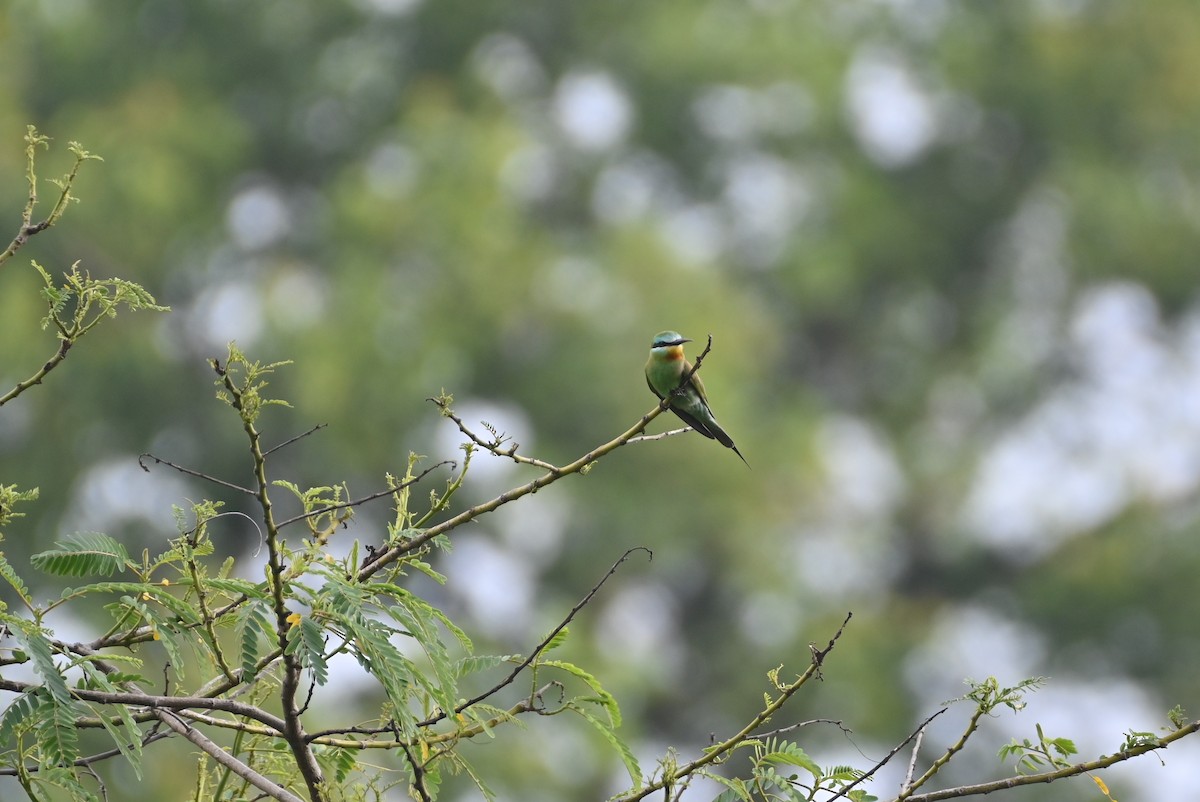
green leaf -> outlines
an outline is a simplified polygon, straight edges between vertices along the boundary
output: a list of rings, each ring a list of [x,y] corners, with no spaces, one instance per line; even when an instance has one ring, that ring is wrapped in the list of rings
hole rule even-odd
[[[457,696],[457,673],[438,631],[438,623],[445,625],[469,650],[471,644],[469,638],[440,611],[408,592],[394,586],[390,586],[397,603],[385,609],[402,624],[407,632],[421,647],[429,662],[435,682],[431,682],[427,672],[411,671],[412,679],[427,689],[438,706],[445,711],[453,710]]]
[[[31,775],[30,781],[35,786],[46,790],[43,794],[37,795],[36,799],[51,798],[61,798],[73,800],[73,802],[100,802],[97,796],[88,788],[81,784],[75,773],[74,768],[52,767],[43,763],[39,770],[36,774]]]
[[[253,677],[261,654],[260,647],[264,641],[270,642],[274,630],[266,614],[266,605],[248,605],[239,614],[240,624],[240,663],[244,674],[243,681]]]
[[[490,739],[495,737],[493,729],[496,724],[509,723],[523,727],[524,723],[516,716],[505,709],[484,703],[479,702],[462,711],[461,715],[481,726],[485,733]]]
[[[829,768],[820,779],[825,780],[830,780],[839,783],[853,782],[858,780],[865,774],[862,770],[846,765],[840,765]]]
[[[564,627],[557,633],[556,633],[542,650],[543,655],[561,646],[567,639],[570,633],[569,627]]]
[[[56,544],[58,548],[45,551],[31,556],[31,563],[40,570],[53,575],[66,576],[111,575],[118,570],[124,571],[131,559],[122,544],[110,537],[101,533],[77,533]]]
[[[640,789],[642,785],[642,777],[639,763],[630,749],[616,734],[608,724],[590,713],[587,709],[578,706],[569,702],[568,707],[587,721],[604,737],[619,755],[634,785],[634,790]]]
[[[793,766],[801,768],[809,772],[814,778],[819,780],[824,776],[824,772],[804,751],[794,744],[784,742],[776,750],[765,753],[759,759],[760,763],[767,764]],[[836,778],[831,774],[826,777],[830,779]]]
[[[173,619],[163,614],[163,611],[144,602],[141,595],[133,596],[121,596],[119,608],[133,609],[152,630],[154,641],[161,644],[171,665],[179,678],[184,678],[186,666],[179,637],[180,633],[175,630],[176,623]],[[193,642],[194,635],[187,633],[189,642]]]
[[[752,796],[744,780],[727,778],[713,772],[701,769],[699,774],[724,786],[726,790],[716,797],[712,802],[752,802]]]
[[[32,607],[33,603],[28,590],[23,581],[16,573],[12,566],[4,557],[2,552],[0,552],[0,577],[6,580],[9,584],[16,592],[26,606]],[[0,609],[4,609],[2,605]]]
[[[30,721],[38,705],[38,693],[34,691],[29,691],[17,697],[5,710],[3,716],[0,720],[0,745],[8,746],[15,743],[16,735],[19,730],[23,729],[25,724]]]
[[[78,756],[78,730],[75,724],[75,705],[69,700],[64,704],[49,695],[40,697],[37,709],[38,720],[35,730],[39,745],[43,755],[42,763],[52,766],[70,766]]]
[[[569,662],[554,660],[545,660],[538,663],[538,667],[550,667],[562,670],[584,681],[597,696],[587,699],[601,706],[606,712],[609,718],[610,726],[615,729],[621,726],[622,718],[618,703],[611,693],[604,689],[598,679],[583,669]]]
[[[712,800],[715,802],[752,802],[752,798],[747,791],[739,789],[728,788]],[[720,779],[714,775],[710,775],[714,779]]]
[[[486,670],[505,663],[519,662],[520,655],[472,655],[457,660],[453,665],[456,676],[460,678],[475,673]]]
[[[213,577],[209,577],[204,580],[205,587],[213,589],[232,595],[243,595],[251,599],[267,599],[268,595],[264,588],[255,583],[240,579]]]
[[[131,714],[127,705],[118,704],[113,706],[120,722],[120,727],[107,713],[107,709],[93,711],[113,742],[128,762],[138,780],[142,780],[142,734]],[[118,692],[124,690],[115,684],[101,671],[94,669],[88,664],[84,664],[84,668],[87,673],[89,683],[97,689],[107,692]]]
[[[353,652],[360,662],[382,685],[397,713],[397,722],[406,734],[410,734],[412,721],[411,716],[401,714],[408,711],[408,700],[412,684],[422,681],[421,675],[390,641],[391,630],[377,621],[352,616],[345,619],[344,623],[352,639]],[[441,709],[453,710],[452,702]],[[427,680],[423,685],[429,687]]]
[[[43,681],[43,685],[55,703],[61,706],[71,705],[72,699],[65,680],[54,661],[49,642],[39,628],[31,622],[21,622],[19,626],[14,626],[13,633],[24,646],[32,661],[34,669]]]
[[[338,783],[344,782],[347,778],[358,766],[357,751],[336,747],[314,747],[314,753],[321,765],[333,774]]]
[[[324,685],[328,679],[328,668],[324,655],[324,632],[319,624],[309,615],[300,616],[299,623],[291,628],[288,633],[288,644],[285,653],[296,655],[303,666],[309,668],[313,673],[314,681],[319,685]]]

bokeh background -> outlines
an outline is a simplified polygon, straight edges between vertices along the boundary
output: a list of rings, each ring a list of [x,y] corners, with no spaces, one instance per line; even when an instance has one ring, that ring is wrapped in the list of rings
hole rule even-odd
[[[169,505],[221,492],[162,469],[144,474],[135,459],[144,450],[238,482],[249,478],[242,439],[230,412],[215,401],[206,361],[232,340],[257,359],[294,359],[270,387],[296,408],[272,411],[264,426],[276,443],[319,422],[329,427],[280,455],[277,472],[301,483],[348,482],[357,496],[379,488],[410,452],[456,458],[458,435],[424,399],[445,387],[467,421],[489,420],[539,458],[565,463],[629,426],[653,404],[640,372],[652,334],[667,327],[715,344],[703,372],[715,410],[754,467],[697,435],[638,444],[464,531],[437,564],[452,579],[437,601],[487,649],[526,650],[631,546],[651,547],[654,561],[631,560],[576,622],[562,656],[591,668],[624,705],[626,737],[649,769],[670,743],[689,755],[757,710],[769,668],[801,669],[849,610],[855,614],[818,687],[773,725],[829,716],[854,731],[812,726],[796,736],[819,762],[869,766],[970,678],[1052,678],[1021,716],[997,716],[946,775],[957,783],[1007,775],[994,750],[1013,737],[1070,736],[1087,758],[1117,750],[1127,730],[1159,732],[1172,705],[1199,712],[1200,310],[1196,291],[1200,242],[1200,15],[1190,0],[1127,3],[1108,0],[769,0],[465,2],[461,0],[6,0],[0,12],[0,218],[15,233],[24,194],[21,138],[29,122],[56,139],[41,174],[64,172],[71,139],[106,158],[87,166],[64,224],[36,239],[0,273],[0,378],[10,387],[52,353],[29,260],[140,281],[174,312],[126,316],[89,337],[47,381],[0,413],[0,481],[41,487],[42,496],[4,543],[15,565],[72,530],[100,530],[152,550],[173,534]],[[466,750],[503,800],[593,800],[624,787],[619,761],[583,725],[550,719]],[[1198,800],[1200,749],[1187,742],[1104,775],[1120,802]],[[188,750],[158,744],[145,783],[117,785],[121,800],[183,798]],[[534,474],[480,457],[457,509]],[[1098,800],[1095,784],[1086,778],[1008,795],[1017,800]],[[963,716],[943,715],[925,739],[927,761],[957,735]],[[377,543],[388,511],[375,507],[344,537]],[[258,541],[250,526],[226,518],[229,551],[248,556]],[[369,687],[346,675],[331,697],[370,706]],[[894,794],[902,769],[888,770],[872,790]],[[454,779],[444,799],[478,798]]]

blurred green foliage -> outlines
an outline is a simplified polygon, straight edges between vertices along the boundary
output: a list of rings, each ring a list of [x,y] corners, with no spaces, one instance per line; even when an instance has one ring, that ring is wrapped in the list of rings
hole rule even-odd
[[[708,0],[699,3],[224,0],[10,0],[0,12],[0,224],[15,228],[24,199],[20,138],[29,122],[57,140],[46,175],[66,170],[68,138],[105,157],[81,178],[68,220],[0,269],[1,390],[33,372],[53,351],[29,258],[59,275],[72,265],[142,283],[173,314],[119,319],[0,416],[0,481],[42,490],[4,546],[15,565],[74,529],[101,529],[136,550],[169,534],[169,505],[214,489],[136,470],[135,455],[147,450],[237,482],[247,480],[243,446],[215,401],[206,362],[233,339],[260,358],[296,360],[275,379],[296,410],[274,415],[277,442],[320,422],[330,425],[288,454],[293,481],[373,490],[414,451],[453,458],[454,438],[425,398],[444,388],[520,441],[523,452],[564,463],[625,428],[653,404],[640,373],[651,336],[666,327],[716,342],[703,374],[715,410],[755,468],[694,435],[631,447],[581,480],[554,486],[529,518],[483,523],[451,562],[448,607],[480,622],[476,640],[526,648],[629,546],[651,546],[655,561],[626,571],[576,628],[569,658],[593,668],[626,709],[626,737],[654,755],[660,742],[696,749],[754,709],[768,668],[801,662],[850,609],[856,616],[806,713],[842,719],[856,734],[814,733],[807,754],[886,753],[981,661],[1008,682],[1036,673],[1099,690],[1132,681],[1147,706],[1117,707],[1092,734],[1054,728],[1087,752],[1116,750],[1125,729],[1154,730],[1171,704],[1196,707],[1198,524],[1197,296],[1200,19],[1186,0],[1131,5],[1103,0],[892,0]],[[472,746],[510,799],[595,799],[610,792],[619,767],[573,742],[529,732],[527,751]],[[1121,775],[1108,784],[1121,802],[1181,793],[1153,773]],[[463,492],[481,497],[527,476],[507,465]],[[176,796],[166,747],[162,773],[140,786],[148,800]],[[1085,781],[1024,799],[1095,798]],[[986,748],[974,758],[975,778],[1006,771]],[[232,527],[224,541],[233,552],[253,551],[254,535]],[[517,615],[493,632],[483,609],[502,603]],[[963,622],[983,622],[973,638],[951,639]],[[370,519],[348,537],[373,538]]]

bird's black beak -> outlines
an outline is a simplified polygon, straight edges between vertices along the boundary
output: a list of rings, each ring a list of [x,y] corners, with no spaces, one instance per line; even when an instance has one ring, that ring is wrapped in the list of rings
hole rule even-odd
[[[681,344],[694,341],[690,338],[682,338],[675,343],[677,344]]]

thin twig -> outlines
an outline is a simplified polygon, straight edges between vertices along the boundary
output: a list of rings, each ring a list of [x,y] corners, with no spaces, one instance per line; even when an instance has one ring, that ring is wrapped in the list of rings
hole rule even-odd
[[[689,426],[683,428],[675,429],[652,435],[648,435],[644,434],[633,438],[627,442],[631,443],[660,440],[679,435],[688,433],[693,431]]]
[[[147,452],[139,455],[138,464],[145,472],[150,472],[150,468],[142,461],[147,458],[152,459],[155,463],[165,465],[182,473],[214,483],[250,496],[257,496],[257,492],[252,490],[201,472],[181,466]]]
[[[617,571],[622,564],[635,552],[644,551],[652,561],[654,552],[645,547],[639,546],[627,550],[610,568],[606,573],[568,613],[562,620],[533,650],[523,661],[513,668],[509,675],[491,688],[471,698],[455,707],[453,711],[456,715],[493,695],[512,683],[523,670],[532,664],[546,648],[570,623],[574,618],[596,595],[603,586]],[[446,712],[442,711],[416,725],[420,727],[427,727],[447,717]]]
[[[274,452],[290,445],[312,434],[321,429],[325,428],[329,425],[322,423],[314,426],[308,430],[289,439],[263,452],[264,457]]]
[[[73,766],[82,767],[123,755],[122,749],[115,747],[104,751],[84,757],[78,758],[72,763]],[[21,769],[9,768],[0,770],[0,776],[15,776],[21,773],[31,773],[50,767],[46,765],[32,764]],[[148,732],[139,739],[143,747],[162,739],[171,737],[171,733],[160,731]]]
[[[914,790],[921,787],[924,783],[928,781],[939,771],[958,753],[964,748],[969,738],[978,728],[980,719],[988,712],[984,707],[980,706],[972,714],[962,734],[956,742],[947,747],[944,753],[934,761],[926,772],[911,783],[908,789],[900,794],[899,799],[904,799]]]
[[[907,792],[911,786],[913,779],[919,753],[927,727],[923,725],[918,732],[914,742],[912,752],[905,776],[900,788],[900,793],[903,794]]]
[[[235,758],[219,745],[173,713],[166,710],[156,710],[156,714],[163,723],[198,747],[217,763],[221,765],[267,795],[281,802],[304,802],[303,799]]]
[[[120,692],[102,691],[85,688],[71,688],[72,695],[80,700],[104,704],[146,707],[150,709],[185,709],[196,708],[222,711],[258,721],[280,732],[284,730],[285,720],[253,705],[229,699],[203,696],[185,696],[157,695],[138,692]],[[0,690],[21,693],[30,692],[40,686],[30,683],[0,678]]]
[[[841,789],[825,802],[832,802],[844,796],[856,786],[866,781],[885,765],[906,745],[924,731],[932,720],[946,712],[948,708],[942,708],[925,719],[918,728],[892,749],[883,759],[879,761],[868,771]]]
[[[474,443],[486,451],[496,456],[509,458],[520,464],[526,464],[541,468],[548,471],[555,472],[560,470],[557,466],[539,459],[524,456],[517,453],[519,444],[513,442],[508,449],[500,449],[506,439],[504,435],[494,433],[494,438],[490,441],[485,441],[464,424],[461,418],[455,414],[449,406],[441,404],[437,398],[429,398],[425,399],[435,403],[440,407],[444,416],[449,418],[457,425],[458,429]]]
[[[754,737],[760,739],[773,738],[806,727],[817,724],[829,724],[837,726],[845,735],[850,735],[854,732],[846,727],[841,720],[822,718],[818,718],[799,722],[772,730],[760,733],[756,733]]]
[[[368,495],[358,499],[334,504],[305,513],[294,516],[279,523],[276,527],[279,529],[305,519],[342,509],[354,507],[395,493],[417,483],[435,470],[445,465],[450,465],[452,469],[458,464],[452,460],[444,460],[433,465],[412,479],[397,485]]]
[[[416,760],[412,753],[410,745],[401,743],[401,748],[404,753],[406,758],[412,769],[413,775],[413,779],[412,786],[418,794],[421,802],[433,802],[429,794],[424,785],[424,768],[419,761]]]

